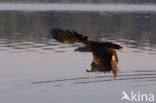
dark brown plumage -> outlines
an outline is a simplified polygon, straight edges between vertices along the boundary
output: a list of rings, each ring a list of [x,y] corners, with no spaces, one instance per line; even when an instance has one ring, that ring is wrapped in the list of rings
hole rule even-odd
[[[116,50],[122,49],[123,47],[117,44],[115,44],[111,42],[98,42],[91,38],[86,37],[88,36],[83,36],[83,35],[78,33],[75,31],[72,32],[68,30],[56,29],[52,29],[51,32],[53,38],[60,42],[65,43],[81,43],[85,44],[85,47],[80,47],[76,49],[75,50],[75,51],[84,52],[92,52],[93,56],[93,61],[91,65],[91,69],[86,71],[89,72],[104,72],[104,73],[113,71],[114,77],[115,78],[117,77],[117,73],[119,69],[118,66],[118,60],[116,52]]]

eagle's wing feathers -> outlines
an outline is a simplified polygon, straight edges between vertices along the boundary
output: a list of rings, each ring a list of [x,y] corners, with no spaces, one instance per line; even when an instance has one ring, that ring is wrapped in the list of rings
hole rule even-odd
[[[67,43],[81,43],[88,44],[88,46],[92,47],[90,48],[94,48],[94,47],[99,49],[104,48],[109,48],[118,49],[122,49],[123,47],[121,45],[112,43],[113,42],[98,42],[96,41],[92,38],[88,38],[87,36],[83,36],[83,35],[78,33],[75,31],[72,32],[68,30],[57,29],[55,28],[56,29],[51,29],[51,33],[53,38],[60,42]]]
[[[88,37],[87,36],[83,36],[75,31],[72,32],[68,30],[57,29],[53,29],[51,30],[52,36],[53,38],[60,42],[67,43],[87,43],[88,41]]]

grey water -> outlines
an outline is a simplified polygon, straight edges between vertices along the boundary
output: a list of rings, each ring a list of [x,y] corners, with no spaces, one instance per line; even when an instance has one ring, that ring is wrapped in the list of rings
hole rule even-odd
[[[156,6],[151,4],[144,4],[140,5],[136,4],[79,4],[81,3],[77,4],[73,4],[75,3],[69,4],[60,4],[56,3],[52,4],[44,3],[46,4],[35,3],[37,4],[31,3],[32,4],[25,3],[27,4],[21,3],[0,3],[0,10],[15,11],[94,11],[98,12],[103,11],[114,12],[118,12],[120,11],[125,12],[129,11],[134,12],[134,11],[136,12],[140,11],[138,12],[156,12]]]
[[[104,102],[113,103],[126,103],[131,101],[125,100],[121,101],[122,93],[124,90],[129,96],[132,90],[136,93],[154,94],[156,97],[156,19],[156,15],[154,1],[151,7],[151,4],[144,4],[145,0],[142,5],[131,4],[121,5],[109,4],[107,9],[105,8],[106,4],[102,4],[100,8],[91,10],[90,7],[93,8],[98,4],[87,4],[89,8],[84,4],[49,4],[49,7],[47,4],[11,4],[1,3],[0,6],[0,103],[67,103],[106,103]],[[87,73],[85,69],[89,69],[92,61],[92,53],[82,53],[74,52],[74,49],[82,44],[62,44],[54,40],[51,36],[50,31],[53,28],[58,28],[74,30],[84,35],[95,38],[98,41],[109,41],[122,44],[125,48],[123,51],[118,51],[120,72],[117,79],[113,79],[113,73]],[[42,8],[35,8],[42,5],[47,6],[46,9],[52,6],[49,10]],[[72,6],[71,11],[68,7],[68,11],[64,6],[68,6]],[[52,8],[58,6],[63,8],[59,9]],[[148,6],[148,8],[139,8],[142,6]],[[19,8],[23,5],[25,5],[24,9]],[[123,5],[127,10],[122,9]],[[135,6],[137,8],[131,8],[131,6]],[[80,8],[79,6],[86,8],[84,9]],[[120,8],[120,11],[115,9]],[[31,8],[28,7],[32,5]]]

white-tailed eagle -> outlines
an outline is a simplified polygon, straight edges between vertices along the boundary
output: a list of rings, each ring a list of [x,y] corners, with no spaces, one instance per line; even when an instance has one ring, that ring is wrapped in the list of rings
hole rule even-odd
[[[110,72],[112,71],[114,75],[114,78],[116,78],[119,70],[118,65],[118,58],[116,52],[116,50],[122,49],[123,47],[121,45],[110,42],[98,42],[91,38],[89,38],[80,34],[75,31],[64,30],[60,29],[52,29],[51,32],[53,38],[60,42],[65,43],[80,43],[85,44],[85,47],[80,47],[76,49],[75,50],[75,51],[84,52],[92,52],[93,56],[93,62],[91,64],[91,69],[86,71],[89,72],[102,72],[107,73],[105,72]]]

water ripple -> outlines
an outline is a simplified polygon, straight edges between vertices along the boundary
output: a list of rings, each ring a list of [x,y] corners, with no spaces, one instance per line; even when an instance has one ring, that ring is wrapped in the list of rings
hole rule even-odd
[[[36,84],[34,85],[44,84],[51,83],[55,83],[53,86],[56,87],[58,87],[55,84],[57,83],[59,83],[59,86],[64,86],[62,85],[66,82],[70,82],[70,84],[84,84],[93,83],[102,82],[106,82],[117,81],[115,82],[121,81],[136,82],[152,81],[152,82],[156,81],[156,71],[151,70],[150,72],[150,70],[147,72],[143,71],[143,74],[141,70],[140,73],[138,70],[136,73],[136,71],[128,73],[129,74],[123,73],[121,73],[118,77],[117,79],[113,79],[112,76],[101,76],[85,77],[78,77],[72,78],[62,79],[52,80],[38,81],[27,83],[22,84],[18,84],[14,85],[15,87],[24,86],[32,85]]]

